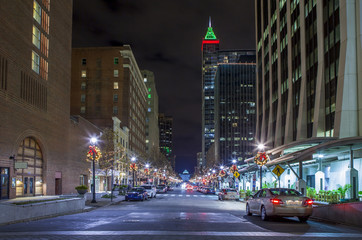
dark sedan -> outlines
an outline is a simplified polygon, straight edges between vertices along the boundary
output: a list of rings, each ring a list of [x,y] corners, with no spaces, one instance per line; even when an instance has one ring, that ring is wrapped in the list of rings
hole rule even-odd
[[[142,187],[135,187],[137,188],[133,188],[129,191],[127,193],[125,197],[125,199],[126,201],[131,200],[139,200],[143,201],[148,199],[148,195],[146,190]]]

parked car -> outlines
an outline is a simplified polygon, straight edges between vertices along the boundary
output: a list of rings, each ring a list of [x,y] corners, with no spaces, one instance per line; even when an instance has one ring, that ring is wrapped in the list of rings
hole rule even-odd
[[[188,191],[192,191],[193,190],[193,186],[189,184],[186,186],[186,190]]]
[[[299,192],[293,189],[283,188],[272,188],[270,189],[262,189],[258,191],[255,195],[251,197],[247,200],[246,209],[246,214],[250,216],[254,213],[255,214],[261,215],[262,220],[267,220],[270,216],[291,217],[298,217],[300,222],[306,222],[312,214],[312,208],[313,200],[307,197],[305,197]]]
[[[126,193],[125,199],[126,201],[131,200],[139,200],[143,201],[148,199],[148,195],[146,189],[142,187],[136,187],[131,189]]]
[[[203,193],[206,194],[216,194],[216,192],[214,188],[206,187],[203,189]]]
[[[166,193],[167,191],[167,189],[165,185],[157,185],[156,189],[156,193]]]
[[[223,188],[225,189],[221,189],[221,190],[218,194],[218,199],[221,200],[239,200],[240,196],[239,195],[239,191],[238,193],[237,189],[227,188]]]
[[[167,186],[167,191],[173,191],[173,188],[171,186]]]
[[[156,197],[156,192],[157,194],[156,188],[155,186],[149,185],[141,185],[141,187],[145,188],[146,192],[147,190],[148,197],[152,198],[155,197]]]

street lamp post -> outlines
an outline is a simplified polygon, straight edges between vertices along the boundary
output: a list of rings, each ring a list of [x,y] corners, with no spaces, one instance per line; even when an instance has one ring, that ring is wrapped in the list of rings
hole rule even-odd
[[[132,169],[133,175],[133,187],[135,187],[135,165],[134,166]],[[135,159],[137,158],[133,157],[132,156],[131,161],[135,164],[135,163],[134,162],[137,160]]]
[[[90,141],[93,146],[92,148],[92,152],[93,158],[92,157],[93,163],[93,179],[92,190],[93,198],[91,202],[92,203],[98,203],[96,202],[95,185],[95,165],[96,151],[95,146],[97,142],[97,138],[93,137],[92,137]]]

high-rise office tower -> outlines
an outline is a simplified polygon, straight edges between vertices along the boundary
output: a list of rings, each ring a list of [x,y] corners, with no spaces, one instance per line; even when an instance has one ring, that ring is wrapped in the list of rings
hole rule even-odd
[[[214,141],[214,88],[215,75],[217,67],[217,60],[218,62],[217,52],[219,49],[219,41],[213,31],[211,24],[211,18],[209,21],[209,26],[206,34],[202,42],[202,107],[202,147],[203,165],[205,165],[205,157],[207,152],[213,143]]]
[[[309,186],[321,190],[337,188],[336,184],[352,184],[352,198],[356,196],[358,188],[362,183],[358,178],[358,165],[360,161],[353,153],[362,149],[358,146],[362,141],[362,85],[359,79],[362,75],[361,42],[361,11],[362,7],[360,1],[331,0],[327,1],[303,0],[281,1],[256,0],[255,3],[256,21],[257,71],[257,120],[256,137],[259,142],[266,144],[266,148],[271,155],[272,160],[269,164],[277,163],[287,163],[289,168],[298,167],[297,186],[302,191],[306,189],[303,180]]]
[[[154,73],[150,71],[146,70],[142,70],[141,72],[148,91],[147,100],[146,126],[146,151],[149,155],[153,151],[159,151],[159,134],[158,111],[158,96],[156,88],[155,81]]]
[[[172,167],[175,168],[175,157],[173,153],[173,118],[170,116],[165,116],[165,114],[161,113],[159,115],[159,131],[160,137],[159,135],[160,145],[160,152],[168,159],[171,164]]]
[[[255,116],[256,112],[255,99],[255,84],[256,80],[255,69],[255,51],[239,50],[230,50],[232,51],[219,52],[220,60],[224,60],[218,66],[215,79],[215,151],[216,161],[223,164],[229,164],[234,160],[242,161],[252,156],[255,145],[254,141],[255,129]]]
[[[121,122],[121,127],[126,126],[129,130],[129,147],[132,152],[138,156],[145,156],[146,152],[146,116],[148,91],[146,86],[144,80],[132,51],[129,45],[117,47],[72,48],[72,66],[71,111],[72,115],[80,115],[101,128],[107,127],[112,128],[113,124],[112,117],[117,117]]]

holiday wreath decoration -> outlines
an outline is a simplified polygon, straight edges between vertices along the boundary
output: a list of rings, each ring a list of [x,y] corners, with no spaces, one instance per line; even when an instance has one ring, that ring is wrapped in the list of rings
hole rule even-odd
[[[93,161],[93,155],[94,153],[95,155],[95,159],[94,159],[95,161],[99,161],[99,160],[102,156],[100,149],[96,146],[89,146],[89,150],[87,154],[87,159],[91,161]]]
[[[226,174],[227,173],[223,170],[222,169],[219,173],[219,176],[224,177]]]
[[[267,152],[258,152],[256,156],[254,158],[254,162],[258,165],[262,166],[266,164],[269,160],[269,156],[265,153]]]
[[[131,163],[130,166],[130,170],[132,170],[137,171],[138,169],[138,167],[136,163]]]
[[[235,172],[238,170],[236,165],[232,165],[230,168],[230,172],[234,173]]]

